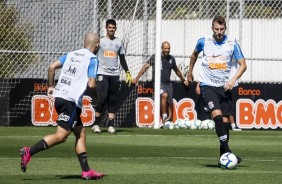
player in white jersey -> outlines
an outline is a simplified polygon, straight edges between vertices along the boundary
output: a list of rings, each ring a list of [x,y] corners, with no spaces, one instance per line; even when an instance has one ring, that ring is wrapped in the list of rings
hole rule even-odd
[[[216,132],[220,142],[220,155],[226,152],[232,152],[229,147],[228,143],[229,139],[229,129],[228,118],[232,111],[232,96],[231,91],[236,84],[237,81],[246,70],[247,68],[245,59],[238,44],[235,39],[225,34],[226,28],[226,20],[221,16],[216,16],[212,22],[212,27],[213,35],[200,38],[197,43],[196,47],[191,56],[189,70],[187,77],[187,80],[191,83],[193,80],[193,69],[199,54],[199,53],[203,51],[203,56],[199,71],[199,75],[198,79],[200,83],[201,94],[203,98],[205,105],[211,114],[211,117],[215,123]],[[237,70],[233,74],[233,67],[237,66],[237,62],[239,66]],[[238,163],[243,160],[238,156]]]
[[[104,173],[99,173],[92,169],[90,169],[87,161],[86,144],[86,132],[80,117],[82,103],[81,103],[83,95],[89,96],[93,99],[97,99],[98,96],[96,90],[96,82],[98,63],[98,57],[93,53],[96,53],[99,47],[99,38],[98,34],[90,32],[85,35],[84,42],[84,48],[74,51],[68,53],[51,63],[48,70],[48,96],[54,99],[54,105],[58,115],[57,123],[58,123],[57,129],[55,133],[46,136],[37,143],[31,147],[24,146],[21,150],[21,169],[25,173],[27,165],[30,161],[32,155],[66,141],[71,132],[73,132],[76,138],[75,145],[75,149],[82,171],[82,179],[99,179],[103,177]],[[56,87],[54,87],[55,79],[55,71],[61,68],[60,76]]]
[[[101,118],[102,112],[104,108],[108,110],[108,133],[115,133],[114,122],[115,115],[116,109],[116,96],[118,89],[119,80],[120,72],[120,64],[126,73],[126,82],[130,87],[132,80],[132,78],[127,65],[125,58],[125,52],[124,48],[123,43],[119,38],[115,37],[115,32],[117,28],[116,26],[116,22],[113,18],[106,21],[106,29],[107,33],[106,36],[101,38],[99,51],[98,52],[99,64],[98,71],[97,84],[97,88],[99,96],[97,107],[95,109],[95,120],[92,129],[94,133],[100,133],[101,131],[99,126],[101,123]],[[105,104],[107,107],[105,108]]]

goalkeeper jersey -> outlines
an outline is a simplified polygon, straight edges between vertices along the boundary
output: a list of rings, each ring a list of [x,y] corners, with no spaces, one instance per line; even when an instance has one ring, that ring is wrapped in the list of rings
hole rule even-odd
[[[81,108],[82,104],[82,96],[86,88],[87,83],[89,78],[97,78],[98,61],[97,56],[92,53],[87,49],[81,49],[69,53],[58,59],[63,64],[57,85],[56,85],[54,93],[54,97],[59,97],[69,101],[75,102],[77,106]]]
[[[198,80],[203,84],[201,85],[207,85],[217,87],[224,87],[225,83],[231,79],[235,74],[237,69],[238,63],[237,61],[244,58],[239,45],[233,37],[225,36],[222,42],[218,43],[213,39],[212,35],[199,39],[196,46],[196,50],[199,54],[199,52],[203,51],[203,56],[201,65],[199,71],[199,76]]]
[[[106,37],[102,37],[100,40],[100,46],[97,56],[98,54],[99,61],[98,74],[108,75],[113,76],[118,76],[120,75],[119,58],[118,60],[119,55],[125,54],[123,43],[120,39],[116,37],[112,40]]]

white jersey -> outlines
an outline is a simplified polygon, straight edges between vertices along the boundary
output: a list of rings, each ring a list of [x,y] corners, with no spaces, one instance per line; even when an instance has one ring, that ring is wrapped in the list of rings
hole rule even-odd
[[[90,62],[91,58],[98,57],[92,53],[87,49],[81,49],[69,53],[67,54],[66,59],[61,70],[60,76],[54,92],[54,97],[59,97],[69,101],[75,102],[78,107],[81,107],[81,102],[82,96],[86,88],[88,80],[88,69]]]
[[[207,85],[217,87],[224,87],[225,83],[230,80],[231,72],[231,68],[237,66],[232,62],[236,62],[237,61],[232,59],[234,50],[235,38],[229,37],[227,38],[226,42],[220,45],[215,44],[212,35],[210,36],[206,36],[205,39],[203,51],[203,56],[202,61],[201,68],[199,71],[199,81],[202,82]],[[232,74],[233,75],[236,73]]]

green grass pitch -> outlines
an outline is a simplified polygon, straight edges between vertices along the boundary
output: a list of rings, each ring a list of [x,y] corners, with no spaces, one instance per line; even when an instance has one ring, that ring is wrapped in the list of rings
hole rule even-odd
[[[187,130],[181,129],[177,130],[161,129],[122,128],[118,129],[118,133],[114,135],[108,134],[105,129],[103,133],[98,135],[92,133],[90,127],[87,127],[87,136],[88,160],[90,166],[100,172],[104,172],[108,175],[101,180],[93,181],[87,181],[81,180],[81,172],[78,160],[74,151],[74,137],[72,134],[65,143],[56,146],[50,149],[34,155],[25,173],[21,172],[19,149],[24,145],[31,146],[43,137],[43,136],[54,132],[57,127],[0,127],[0,184],[12,183],[16,184],[25,183],[47,184],[56,183],[65,184],[80,183],[143,184],[183,183],[208,184],[226,184],[240,183],[249,184],[273,184],[282,182],[282,131],[274,131],[244,130],[240,132],[231,131],[231,135],[230,146],[234,153],[237,154],[243,158],[243,162],[239,164],[235,170],[224,170],[217,167],[217,163],[219,154],[219,146],[218,139],[214,131],[210,130]]]

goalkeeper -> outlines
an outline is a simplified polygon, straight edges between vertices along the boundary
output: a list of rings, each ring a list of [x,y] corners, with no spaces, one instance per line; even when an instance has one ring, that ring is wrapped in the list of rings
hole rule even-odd
[[[132,82],[132,78],[127,65],[125,58],[125,52],[123,43],[121,39],[115,37],[115,33],[117,29],[116,25],[116,21],[113,19],[108,19],[106,22],[106,36],[100,38],[100,47],[98,53],[99,62],[97,82],[97,88],[99,96],[98,104],[95,109],[95,118],[94,125],[91,130],[95,133],[100,133],[101,131],[99,126],[101,123],[101,118],[102,112],[104,108],[108,110],[108,133],[117,133],[114,127],[114,123],[116,108],[116,96],[118,89],[119,80],[120,72],[119,61],[120,59],[120,64],[126,73],[126,82],[130,88]],[[107,107],[104,106],[107,105]]]
[[[161,63],[162,67],[161,72],[161,84],[160,88],[161,98],[161,111],[162,121],[164,122],[168,121],[172,121],[173,109],[173,87],[170,79],[172,69],[181,80],[184,84],[186,86],[188,86],[188,82],[183,76],[176,64],[175,58],[171,55],[170,54],[170,43],[166,41],[165,40],[162,44],[161,51],[162,49],[161,56]],[[155,59],[155,55],[152,55],[149,60],[145,63],[135,79],[133,81],[134,84],[138,83],[138,82],[140,78],[151,65],[153,68],[152,72],[154,77]]]

